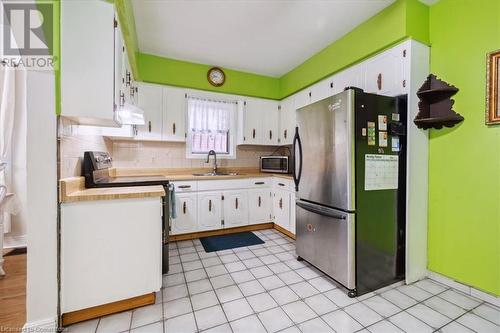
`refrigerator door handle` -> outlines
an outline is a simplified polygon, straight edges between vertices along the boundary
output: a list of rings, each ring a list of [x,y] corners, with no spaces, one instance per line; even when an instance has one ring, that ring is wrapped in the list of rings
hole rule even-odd
[[[296,147],[298,147],[299,151],[299,166],[298,175],[297,172],[297,163],[294,163],[293,172],[293,177],[295,185],[295,190],[298,191],[298,187],[300,180],[302,172],[302,166],[303,162],[302,157],[302,146],[299,134],[299,129],[297,126],[295,129],[295,133],[293,141],[293,148],[294,154],[296,151]]]
[[[296,205],[308,211],[324,216],[330,217],[339,220],[345,220],[348,218],[344,215],[342,215],[338,213],[333,209],[328,208],[308,203],[302,201],[298,201],[297,200]]]

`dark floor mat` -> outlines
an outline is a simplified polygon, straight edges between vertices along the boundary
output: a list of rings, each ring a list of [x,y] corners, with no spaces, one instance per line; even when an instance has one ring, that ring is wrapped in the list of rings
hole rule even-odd
[[[242,232],[238,233],[226,235],[205,237],[199,238],[206,252],[211,252],[225,250],[234,248],[251,246],[266,243],[253,233],[251,232]]]

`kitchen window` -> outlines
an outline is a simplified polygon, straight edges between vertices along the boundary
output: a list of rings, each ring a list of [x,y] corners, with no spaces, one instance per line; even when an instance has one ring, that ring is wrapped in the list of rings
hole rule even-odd
[[[187,106],[188,124],[187,150],[186,152],[187,158],[205,158],[209,151],[213,150],[217,153],[218,157],[225,158],[235,158],[234,148],[235,144],[236,121],[237,101],[230,101],[209,99],[198,97],[188,96]]]

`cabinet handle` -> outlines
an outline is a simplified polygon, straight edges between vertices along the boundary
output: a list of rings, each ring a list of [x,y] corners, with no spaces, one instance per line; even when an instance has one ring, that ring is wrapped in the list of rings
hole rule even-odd
[[[191,185],[181,185],[177,187],[180,189],[192,188],[191,187]]]
[[[173,131],[174,136],[176,133],[176,125],[174,121],[173,125],[173,129],[172,127]]]
[[[209,200],[209,212],[211,212],[212,208],[212,202],[213,201]]]
[[[236,198],[235,201],[235,208],[238,209],[238,198]]]
[[[272,130],[270,130],[269,133],[269,139],[272,140]]]
[[[284,138],[287,139],[287,131],[285,128],[284,133]]]
[[[264,185],[265,183],[266,182],[258,181],[260,182],[256,182],[253,184],[258,185]]]
[[[183,214],[186,214],[186,202],[184,202],[183,205]]]
[[[403,52],[403,57],[406,57],[406,49],[404,49]]]
[[[310,92],[308,93],[309,97],[312,97],[312,93]]]
[[[150,120],[148,123],[148,130],[150,134],[152,130],[152,124]]]
[[[330,83],[330,88],[333,88],[333,82]]]
[[[284,186],[286,185],[282,183],[278,183],[279,186]]]
[[[406,80],[403,80],[402,85],[404,87],[406,87]]]
[[[131,80],[131,71],[130,73],[127,69],[126,72],[126,86],[130,86]]]
[[[259,196],[258,199],[258,207],[261,207],[261,196]]]
[[[252,135],[253,139],[255,139],[256,134],[256,130],[254,129],[253,128]]]
[[[282,209],[283,207],[282,198],[280,198],[279,203],[279,208]]]
[[[378,90],[381,90],[382,88],[382,75],[380,72],[377,77],[377,84]]]

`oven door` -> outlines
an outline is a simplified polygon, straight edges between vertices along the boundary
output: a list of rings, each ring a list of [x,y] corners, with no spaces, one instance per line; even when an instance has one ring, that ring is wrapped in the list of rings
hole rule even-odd
[[[284,173],[288,173],[289,168],[288,165],[288,157],[280,156],[267,156],[265,157],[261,157],[260,162],[261,171],[263,172]]]

